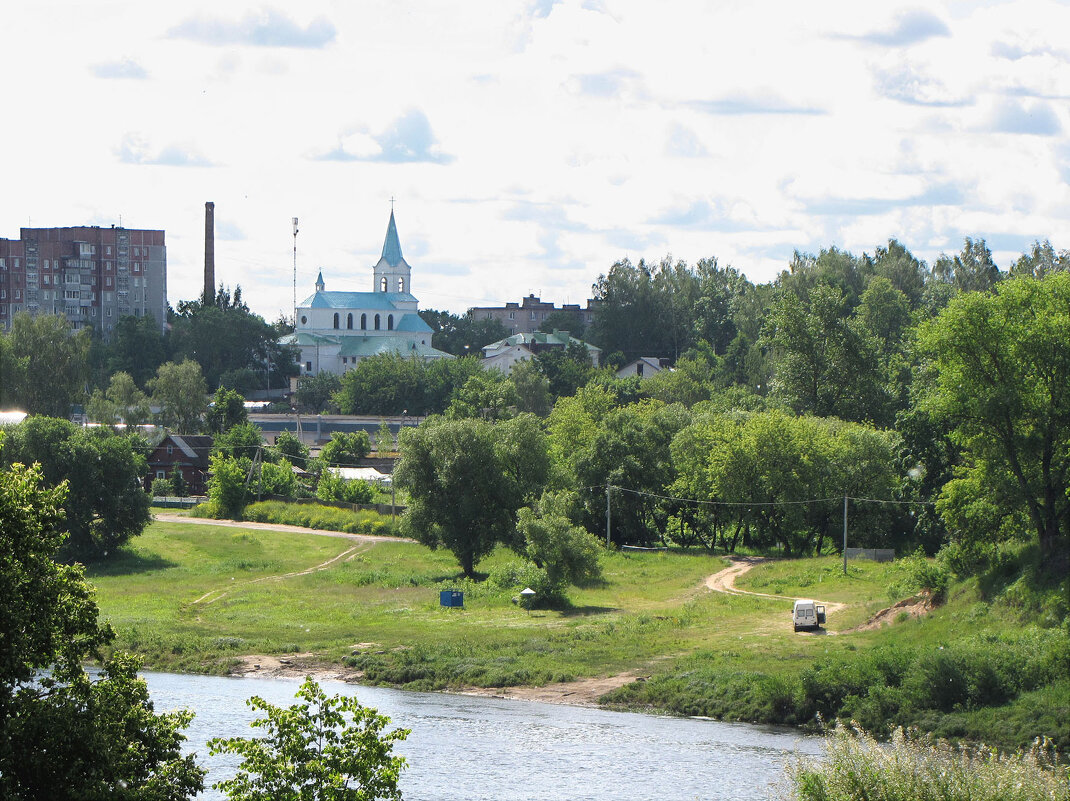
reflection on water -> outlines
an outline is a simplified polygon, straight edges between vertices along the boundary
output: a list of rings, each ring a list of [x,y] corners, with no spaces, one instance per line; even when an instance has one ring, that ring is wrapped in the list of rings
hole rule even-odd
[[[532,702],[404,691],[324,682],[327,694],[357,695],[362,703],[390,716],[394,726],[411,728],[412,734],[394,749],[409,761],[400,783],[406,801],[584,801],[726,799],[768,799],[783,775],[783,765],[795,754],[821,754],[821,741],[789,730],[700,720],[668,718]],[[252,736],[248,723],[254,718],[244,699],[257,694],[275,705],[290,706],[300,682],[296,680],[213,677],[144,673],[158,712],[186,706],[197,714],[187,732],[188,744],[209,770],[208,784],[232,775],[238,762],[232,757],[209,757],[204,743],[214,736]],[[218,800],[224,796],[209,789],[201,798]]]

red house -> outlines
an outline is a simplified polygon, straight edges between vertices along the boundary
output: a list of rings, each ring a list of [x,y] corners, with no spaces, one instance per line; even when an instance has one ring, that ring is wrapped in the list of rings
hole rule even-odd
[[[209,456],[213,443],[213,437],[204,435],[179,435],[169,434],[156,447],[148,459],[149,471],[146,483],[150,488],[153,479],[170,477],[175,469],[180,471],[186,484],[189,495],[206,495],[206,484],[209,466]]]

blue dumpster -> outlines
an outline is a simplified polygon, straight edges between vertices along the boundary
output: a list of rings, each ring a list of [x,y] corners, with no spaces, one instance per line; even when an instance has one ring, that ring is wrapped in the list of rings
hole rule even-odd
[[[440,606],[445,607],[463,607],[463,592],[454,590],[444,590],[440,592]]]

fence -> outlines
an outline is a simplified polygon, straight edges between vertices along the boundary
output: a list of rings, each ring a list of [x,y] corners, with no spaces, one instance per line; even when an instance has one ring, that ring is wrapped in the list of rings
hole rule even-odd
[[[879,562],[890,562],[895,560],[895,553],[894,549],[877,549],[855,548],[846,548],[846,557],[849,559],[867,559]]]

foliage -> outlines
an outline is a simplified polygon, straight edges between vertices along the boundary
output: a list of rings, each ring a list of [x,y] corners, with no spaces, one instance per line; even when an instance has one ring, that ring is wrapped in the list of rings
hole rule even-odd
[[[210,474],[207,484],[209,502],[214,516],[232,519],[241,519],[243,508],[248,498],[246,483],[246,471],[235,457],[214,452],[210,457]]]
[[[168,479],[171,485],[174,497],[186,497],[189,493],[189,489],[186,481],[179,466],[175,465]]]
[[[293,433],[289,431],[283,431],[275,437],[274,449],[278,456],[286,459],[293,463],[303,467],[307,461],[310,449]]]
[[[571,523],[568,514],[568,498],[545,492],[537,505],[520,509],[518,513],[517,530],[524,543],[523,553],[532,563],[535,568],[545,574],[545,580],[537,582],[543,586],[532,588],[537,590],[536,602],[548,603],[563,600],[566,586],[589,584],[602,578],[599,559],[602,549],[600,541],[584,529]]]
[[[1028,751],[1005,755],[982,746],[975,749],[955,748],[946,743],[898,729],[892,735],[889,748],[857,726],[849,727],[839,724],[826,736],[825,759],[819,762],[798,760],[788,771],[797,801],[849,801],[880,798],[884,801],[1050,801],[1070,794],[1070,772],[1060,762],[1049,741],[1039,740]]]
[[[357,504],[370,503],[374,497],[374,490],[367,482],[356,480],[347,480],[335,474],[329,470],[325,470],[321,475],[316,488],[316,497],[325,501],[336,501]]]
[[[994,294],[968,293],[957,296],[936,320],[922,327],[919,337],[922,350],[932,360],[937,377],[924,401],[927,408],[953,426],[953,440],[965,451],[962,472],[944,488],[942,501],[947,504],[958,491],[993,495],[1002,513],[1020,510],[1028,516],[1043,550],[1053,553],[1070,538],[1070,288],[1070,274],[1058,273],[1041,280],[1020,277],[1002,283]]]
[[[419,416],[444,412],[456,391],[472,376],[482,371],[477,358],[470,356],[454,359],[441,359],[425,362],[416,358],[390,353],[374,355],[360,360],[354,369],[348,370],[341,379],[342,387],[334,397],[336,403],[344,414],[407,415]]]
[[[124,372],[130,375],[138,386],[144,386],[155,374],[159,366],[165,362],[167,349],[160,323],[150,313],[142,316],[126,315],[119,317],[107,348],[107,368],[110,373]]]
[[[750,414],[731,414],[700,418],[672,441],[672,458],[678,477],[672,488],[676,495],[707,502],[707,506],[682,508],[683,522],[705,538],[708,545],[719,539],[723,547],[733,551],[739,541],[750,547],[780,547],[786,555],[821,551],[826,541],[837,542],[836,533],[842,524],[842,496],[892,500],[897,487],[894,463],[898,442],[893,433],[831,419],[792,416],[775,410]],[[894,543],[890,529],[895,520],[884,506],[869,503],[851,512],[856,530],[866,532],[859,545],[882,548]]]
[[[298,481],[293,469],[293,465],[285,459],[280,459],[279,463],[264,462],[260,464],[259,470],[258,493],[278,496],[286,498],[294,498],[308,493]]]
[[[8,430],[0,461],[3,465],[39,463],[45,481],[54,486],[66,481],[68,489],[64,506],[70,535],[62,549],[64,558],[87,560],[102,558],[132,537],[139,535],[150,520],[148,497],[142,489],[141,481],[147,470],[146,460],[140,452],[135,438],[116,434],[108,429],[79,427],[66,420],[42,417],[31,417]]]
[[[515,389],[515,401],[516,411],[530,413],[542,418],[547,416],[551,410],[552,402],[550,388],[550,382],[537,363],[526,359],[513,364],[509,374],[508,381]]]
[[[276,800],[371,801],[375,799],[401,799],[398,781],[405,764],[404,758],[392,755],[394,744],[403,741],[410,732],[405,729],[385,730],[391,719],[359,703],[355,697],[337,696],[327,697],[317,682],[307,677],[295,696],[303,701],[287,708],[276,707],[256,695],[248,700],[247,705],[266,714],[250,725],[265,731],[263,736],[248,738],[215,738],[208,742],[211,754],[234,754],[243,758],[237,775],[212,786],[223,791],[234,801]]]
[[[591,379],[594,369],[586,345],[572,341],[563,349],[548,349],[536,354],[534,358],[539,370],[547,379],[549,393],[556,397],[573,395],[579,387],[584,385]]]
[[[343,432],[337,431],[332,433],[330,441],[323,446],[320,457],[327,465],[349,467],[355,466],[370,452],[370,440],[368,435],[364,430],[350,432]]]
[[[357,534],[391,535],[395,533],[390,517],[381,515],[373,511],[357,511],[313,504],[296,504],[277,501],[263,501],[250,504],[244,508],[243,516],[245,520],[301,526],[307,528],[329,530]]]
[[[82,399],[88,374],[88,358],[90,346],[90,334],[86,328],[73,333],[66,319],[61,315],[44,314],[33,317],[24,312],[14,315],[7,341],[3,379],[5,400],[28,414],[67,418],[70,414],[71,406]]]
[[[181,756],[182,731],[192,717],[187,711],[156,715],[143,680],[137,677],[138,662],[125,654],[114,654],[104,661],[102,674],[91,680],[80,665],[85,658],[102,656],[102,650],[114,638],[110,627],[99,624],[97,608],[79,566],[66,566],[53,561],[65,538],[62,528],[66,486],[47,488],[40,468],[17,465],[0,472],[0,605],[3,609],[0,640],[0,796],[12,799],[67,798],[188,799],[202,788],[204,773],[190,756]]]
[[[217,390],[205,416],[205,428],[208,433],[215,434],[223,433],[238,425],[248,423],[248,415],[244,405],[245,398],[236,391],[220,386]]]
[[[431,345],[436,348],[457,356],[476,356],[485,345],[507,337],[509,333],[499,321],[492,318],[474,319],[469,315],[458,316],[448,312],[429,309],[419,310],[420,317],[431,326],[433,332]]]
[[[160,424],[183,434],[195,433],[201,430],[201,419],[207,409],[207,386],[200,367],[196,362],[187,359],[181,363],[167,362],[159,367],[155,377],[148,382],[148,388],[152,396],[153,403],[161,407]]]
[[[174,497],[175,495],[173,484],[169,478],[156,478],[152,481],[150,493],[153,497]]]
[[[446,547],[455,554],[466,576],[472,577],[475,564],[492,551],[494,544],[514,542],[516,511],[540,491],[549,467],[545,439],[534,417],[525,415],[495,425],[480,420],[432,418],[416,429],[405,429],[400,436],[401,460],[394,473],[394,481],[410,493],[410,502],[402,522],[404,532],[430,547]]]
[[[384,458],[394,450],[395,443],[394,436],[385,419],[381,421],[376,433],[376,448],[377,454],[380,458]]]
[[[615,545],[650,545],[662,539],[674,507],[664,499],[665,490],[675,479],[675,466],[670,454],[670,444],[674,436],[690,422],[689,412],[678,404],[667,406],[656,401],[644,401],[608,411],[595,428],[584,436],[586,442],[572,457],[571,486],[576,487],[581,503],[576,519],[589,531],[604,531],[606,518],[606,486],[611,487],[611,539]]]
[[[212,444],[212,452],[237,458],[243,457],[251,461],[259,450],[262,454],[262,458],[270,460],[275,456],[272,452],[263,448],[262,430],[253,423],[244,422],[235,425],[224,432],[214,436]]]
[[[90,419],[103,424],[113,425],[122,420],[130,428],[142,425],[150,420],[151,412],[148,397],[139,389],[130,375],[124,372],[118,372],[112,375],[107,391],[96,390],[89,399],[86,408],[87,414]]]
[[[499,370],[482,370],[470,376],[464,384],[455,391],[454,396],[445,413],[449,418],[478,418],[486,420],[498,420],[514,416],[518,407],[519,399],[515,383],[510,380]]]
[[[208,387],[217,388],[225,374],[231,375],[230,385],[239,371],[248,370],[256,376],[256,388],[285,387],[289,376],[296,373],[297,367],[292,351],[277,344],[277,336],[274,328],[258,315],[251,313],[241,297],[241,287],[236,288],[232,295],[221,286],[214,296],[214,302],[193,301],[180,303],[177,314],[173,316],[171,336],[172,357],[175,361],[190,359],[200,366]],[[247,390],[254,387],[242,386]]]
[[[332,397],[342,388],[341,378],[337,375],[328,371],[322,371],[313,376],[303,376],[299,379],[297,389],[294,398],[298,410],[305,413],[331,413],[337,411]]]

